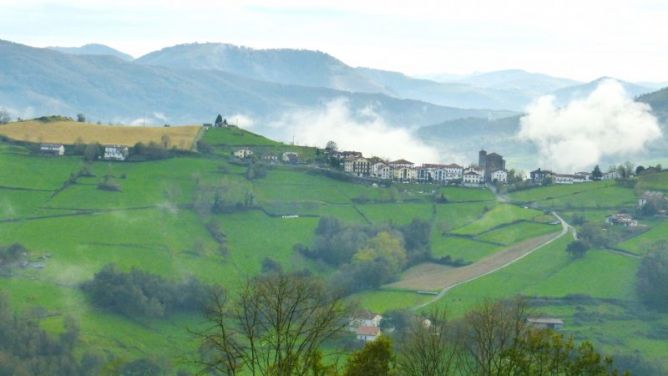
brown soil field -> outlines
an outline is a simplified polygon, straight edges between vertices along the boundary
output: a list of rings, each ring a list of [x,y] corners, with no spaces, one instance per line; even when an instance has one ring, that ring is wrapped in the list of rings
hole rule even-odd
[[[71,145],[78,142],[89,143],[99,143],[105,145],[119,145],[132,146],[139,142],[148,143],[152,141],[162,143],[164,134],[168,136],[169,147],[175,147],[182,150],[192,150],[199,133],[202,128],[197,126],[152,127],[109,125],[99,125],[67,121],[55,122],[23,121],[8,124],[0,125],[0,134],[13,140],[36,143],[53,143]]]

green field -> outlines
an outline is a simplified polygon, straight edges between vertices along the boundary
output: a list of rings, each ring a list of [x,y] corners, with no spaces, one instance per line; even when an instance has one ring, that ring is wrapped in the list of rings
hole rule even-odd
[[[73,185],[65,182],[84,165],[80,158],[34,156],[22,147],[0,143],[0,245],[19,242],[32,251],[31,257],[48,256],[43,269],[18,269],[12,277],[0,277],[0,288],[19,312],[41,306],[49,313],[40,324],[52,332],[60,332],[65,314],[80,320],[83,347],[103,350],[126,359],[154,356],[175,359],[196,346],[185,328],[200,323],[199,314],[176,315],[163,319],[132,320],[93,308],[79,288],[107,263],[114,263],[124,270],[136,267],[176,281],[193,275],[205,282],[221,284],[233,294],[247,277],[259,274],[264,258],[276,260],[285,270],[307,270],[326,277],[335,271],[322,263],[306,259],[292,249],[296,243],[311,244],[319,217],[331,216],[353,225],[405,225],[417,217],[431,224],[432,256],[475,262],[525,240],[560,231],[547,210],[556,210],[568,221],[576,214],[598,224],[617,210],[634,208],[638,195],[647,189],[668,190],[667,173],[642,177],[634,190],[610,182],[544,187],[510,193],[511,203],[499,203],[489,190],[409,184],[378,187],[330,178],[305,166],[272,165],[263,179],[246,180],[244,166],[228,156],[235,147],[248,146],[259,154],[295,150],[313,159],[316,150],[281,144],[236,128],[207,130],[203,138],[216,149],[209,155],[195,154],[157,161],[130,163],[93,162],[88,168],[96,176],[79,178]],[[635,273],[642,257],[656,241],[668,240],[667,219],[642,220],[648,230],[613,246],[628,254],[593,248],[582,259],[573,259],[564,251],[571,239],[567,236],[498,271],[452,289],[437,303],[458,317],[482,300],[506,298],[519,294],[545,301],[537,308],[566,320],[566,332],[583,339],[590,338],[610,352],[639,351],[653,360],[668,352],[668,346],[651,335],[652,329],[668,323],[665,317],[634,311],[638,301],[634,291]],[[379,313],[394,309],[411,308],[430,300],[433,296],[393,290],[359,292],[350,298],[366,308]],[[231,203],[252,195],[254,208],[213,214],[199,209],[199,197],[216,193]],[[205,225],[215,222],[226,236],[227,253],[223,254]],[[119,192],[98,190],[97,185],[108,174],[122,187]],[[601,315],[597,321],[586,315]]]

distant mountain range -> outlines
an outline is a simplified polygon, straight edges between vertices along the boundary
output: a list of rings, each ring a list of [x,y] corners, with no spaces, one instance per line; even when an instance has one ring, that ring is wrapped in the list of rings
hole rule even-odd
[[[72,115],[82,111],[92,120],[119,122],[148,117],[150,122],[189,123],[211,121],[217,112],[227,115],[241,114],[252,117],[262,124],[290,111],[320,107],[333,100],[342,98],[347,101],[353,113],[367,113],[370,108],[393,126],[417,127],[445,120],[472,116],[497,118],[513,114],[509,111],[471,110],[446,107],[414,100],[405,100],[381,94],[357,93],[326,88],[291,85],[257,80],[217,70],[205,69],[170,68],[126,61],[110,56],[82,55],[65,54],[48,49],[34,48],[9,42],[0,42],[0,106],[7,107],[24,116],[50,114]]]
[[[76,55],[100,55],[113,56],[125,61],[130,61],[135,59],[128,54],[122,52],[102,44],[87,44],[80,47],[48,47],[49,49],[64,53]]]
[[[226,44],[207,43],[178,45],[150,53],[137,59],[106,46],[94,44],[75,48],[52,47],[45,49],[0,41],[0,107],[6,107],[23,116],[54,114],[73,115],[81,111],[91,119],[106,122],[126,122],[138,121],[174,123],[210,122],[217,112],[225,116],[242,115],[255,119],[258,130],[279,138],[281,130],[266,125],[292,111],[319,108],[334,100],[345,99],[354,116],[365,118],[371,110],[392,126],[418,129],[418,135],[429,143],[454,150],[472,150],[482,146],[502,152],[534,152],[518,144],[514,138],[519,126],[519,115],[527,105],[542,95],[554,95],[559,106],[589,95],[604,78],[587,83],[519,70],[509,70],[462,76],[439,76],[434,79],[416,78],[396,72],[349,66],[334,57],[319,51],[284,49],[260,50]],[[650,105],[664,119],[668,119],[668,88],[648,95],[652,90],[647,86],[620,81],[629,94]]]

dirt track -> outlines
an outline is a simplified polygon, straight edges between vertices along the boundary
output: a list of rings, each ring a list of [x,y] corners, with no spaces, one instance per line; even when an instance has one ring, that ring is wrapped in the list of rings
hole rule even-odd
[[[418,275],[414,274],[405,279],[386,286],[386,287],[419,291],[440,291],[434,298],[413,309],[420,309],[442,298],[451,288],[474,280],[502,269],[520,260],[535,251],[551,243],[569,232],[570,227],[557,213],[551,213],[561,222],[562,231],[557,234],[550,234],[530,239],[512,246],[502,251],[498,252],[470,265],[441,272],[435,268],[433,273],[422,273]]]

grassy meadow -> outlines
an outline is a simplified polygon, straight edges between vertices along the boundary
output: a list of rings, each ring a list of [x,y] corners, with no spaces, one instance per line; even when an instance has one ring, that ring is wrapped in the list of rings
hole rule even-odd
[[[186,329],[201,323],[198,314],[180,314],[161,319],[131,319],[94,308],[78,287],[110,262],[125,270],[139,268],[176,281],[194,276],[206,282],[221,284],[233,295],[246,277],[259,274],[266,257],[278,262],[285,270],[306,270],[327,277],[333,270],[292,250],[295,243],[310,244],[320,217],[331,216],[352,224],[406,224],[416,217],[432,223],[431,242],[433,256],[457,258],[471,264],[524,241],[561,230],[545,212],[556,209],[567,220],[576,213],[599,223],[618,208],[633,209],[639,194],[646,189],[668,190],[668,173],[640,179],[635,189],[609,182],[535,188],[508,194],[511,203],[499,202],[489,190],[429,185],[395,184],[389,187],[354,184],[315,173],[303,166],[269,165],[264,179],[247,180],[244,166],[229,160],[229,152],[239,146],[251,147],[259,154],[295,150],[310,158],[316,156],[316,150],[281,144],[236,128],[206,130],[202,138],[216,149],[209,155],[196,154],[150,162],[125,163],[96,161],[88,166],[94,177],[80,177],[74,185],[64,183],[84,165],[80,158],[35,156],[22,147],[0,142],[0,244],[20,243],[31,250],[31,257],[47,256],[44,267],[19,269],[10,277],[0,277],[0,289],[18,311],[29,312],[39,305],[49,314],[40,323],[55,334],[61,330],[64,316],[71,315],[81,322],[82,348],[94,348],[129,359],[151,356],[175,359],[196,348]],[[640,259],[654,242],[668,239],[668,220],[643,221],[648,229],[614,246],[628,253],[593,248],[582,259],[573,259],[564,251],[572,238],[570,234],[493,273],[453,288],[431,307],[444,307],[456,318],[485,299],[500,299],[520,295],[530,297],[540,311],[566,320],[565,332],[592,341],[610,353],[639,352],[656,361],[668,352],[668,342],[651,335],[656,327],[668,325],[667,318],[639,311],[634,282]],[[171,141],[188,140],[189,149],[197,133],[195,128],[127,128],[138,133],[124,134],[126,142],[113,138],[117,128],[76,124],[20,124],[0,125],[0,134],[19,140],[56,133],[63,126],[63,136],[110,137],[103,139],[81,137],[87,141],[128,144],[162,137],[157,132],[184,132],[170,134]],[[434,296],[390,289],[358,293],[350,298],[374,312],[412,308],[431,300]],[[198,196],[217,189],[229,200],[252,195],[255,209],[217,214],[205,213],[198,209]],[[213,223],[224,232],[227,251],[223,253],[207,228]],[[105,175],[112,176],[121,188],[118,192],[98,190],[97,185]],[[47,142],[74,143],[75,139],[51,139]],[[407,273],[435,267],[426,263]],[[445,274],[450,266],[436,266]]]

